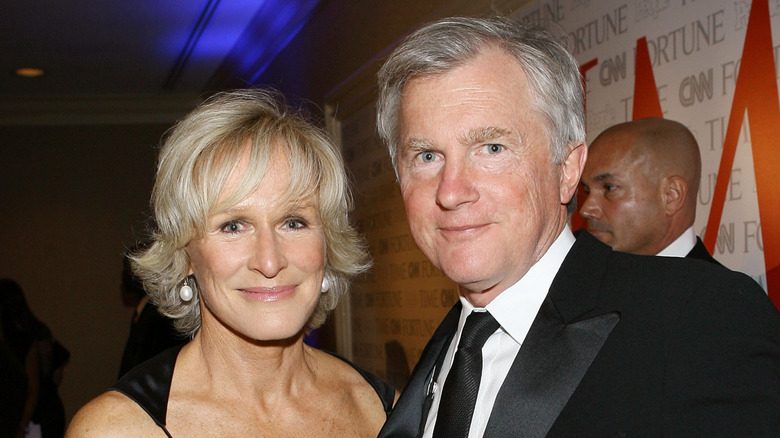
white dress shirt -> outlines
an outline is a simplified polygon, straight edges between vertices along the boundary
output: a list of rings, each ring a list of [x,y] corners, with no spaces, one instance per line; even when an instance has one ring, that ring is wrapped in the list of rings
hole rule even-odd
[[[575,240],[570,228],[567,226],[540,260],[516,283],[502,292],[485,308],[475,308],[461,296],[462,308],[454,341],[450,343],[440,372],[434,386],[434,397],[423,434],[424,438],[432,438],[443,387],[455,354],[467,316],[473,311],[489,311],[501,326],[486,342],[482,349],[483,361],[482,375],[469,434],[470,438],[483,436],[497,395],[522,344],[547,294],[553,280]]]
[[[678,237],[678,238],[656,255],[658,256],[675,257],[679,257],[681,258],[686,257],[689,252],[693,249],[697,242],[697,238],[692,225]]]

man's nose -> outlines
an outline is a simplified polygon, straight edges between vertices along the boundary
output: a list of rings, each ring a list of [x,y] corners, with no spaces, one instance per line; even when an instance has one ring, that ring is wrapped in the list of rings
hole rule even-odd
[[[594,195],[590,194],[587,194],[584,201],[580,207],[579,214],[584,218],[589,220],[592,219],[598,219],[602,216],[602,211],[596,200]]]
[[[464,160],[447,160],[444,164],[441,170],[440,178],[436,194],[436,202],[443,208],[449,210],[454,210],[465,204],[475,202],[479,197],[479,193],[475,179],[475,173]]]

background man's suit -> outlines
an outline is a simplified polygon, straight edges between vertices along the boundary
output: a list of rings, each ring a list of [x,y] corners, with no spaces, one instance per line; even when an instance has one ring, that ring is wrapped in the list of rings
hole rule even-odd
[[[697,241],[694,247],[686,256],[688,258],[692,258],[707,261],[714,264],[721,265],[717,260],[713,258],[707,250],[702,241],[701,238],[697,237]]]
[[[776,436],[780,428],[780,317],[764,292],[747,276],[697,260],[631,255],[612,251],[589,234],[582,232],[564,261],[498,395],[484,436],[489,437],[727,436]],[[380,437],[420,436],[430,403],[430,388],[440,361],[456,329],[460,308],[457,304],[432,336]]]

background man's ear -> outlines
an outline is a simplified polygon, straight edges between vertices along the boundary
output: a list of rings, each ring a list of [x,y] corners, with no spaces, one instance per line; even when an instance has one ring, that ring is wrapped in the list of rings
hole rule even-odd
[[[678,211],[683,207],[688,191],[688,186],[686,181],[681,176],[673,175],[666,178],[662,181],[662,196],[664,208],[667,215],[672,215]]]

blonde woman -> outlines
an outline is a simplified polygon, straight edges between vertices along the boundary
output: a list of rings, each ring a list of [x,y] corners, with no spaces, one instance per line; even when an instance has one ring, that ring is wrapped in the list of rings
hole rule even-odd
[[[367,269],[369,265],[363,242],[349,224],[350,199],[340,153],[320,131],[290,111],[274,91],[241,90],[215,95],[177,124],[161,149],[153,197],[157,228],[150,248],[133,256],[134,269],[161,312],[176,319],[177,328],[193,337],[183,348],[170,350],[131,371],[112,388],[83,407],[72,421],[67,436],[302,436],[375,437],[392,405],[396,390],[341,358],[303,344],[304,333],[321,325],[347,289],[349,278]]]

